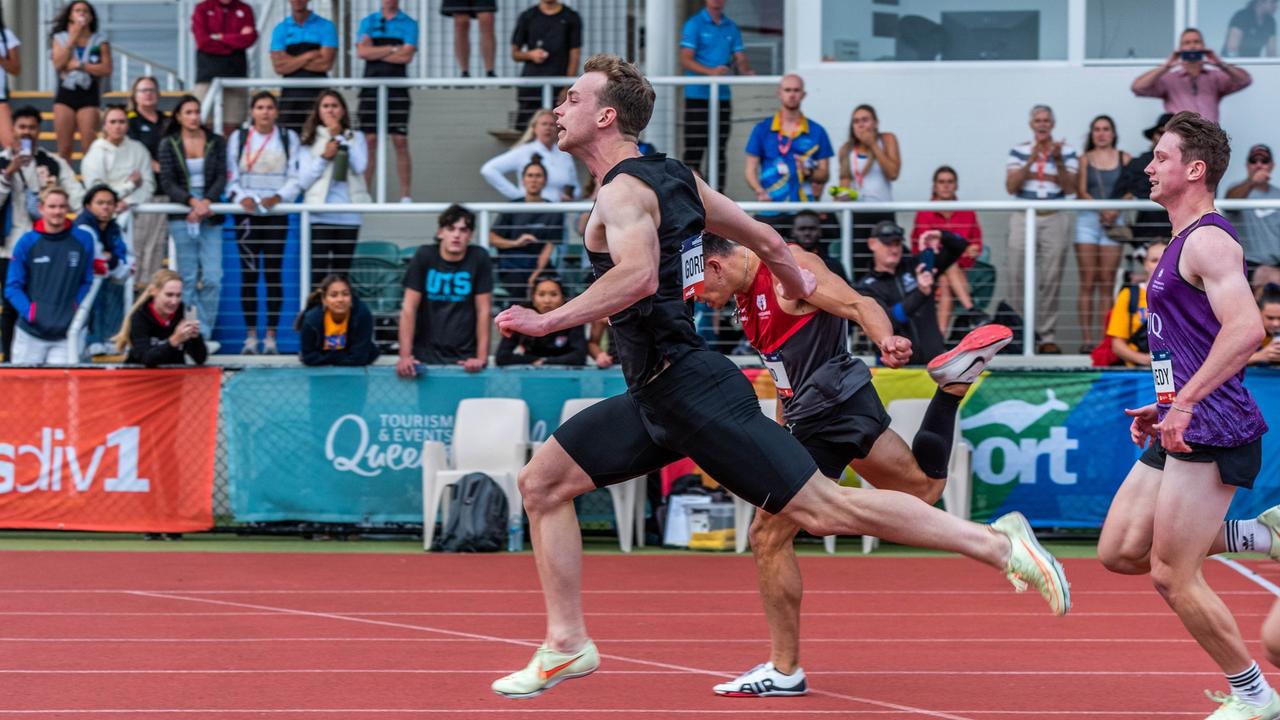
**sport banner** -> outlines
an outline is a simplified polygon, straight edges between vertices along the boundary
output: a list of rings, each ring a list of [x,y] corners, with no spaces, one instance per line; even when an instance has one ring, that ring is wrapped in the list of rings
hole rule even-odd
[[[213,367],[169,370],[97,369],[0,369],[0,508],[0,527],[145,532],[189,532],[212,528],[212,494],[221,372]]]
[[[460,400],[476,397],[507,397],[524,399],[530,408],[531,440],[545,439],[558,425],[563,402],[568,398],[612,396],[626,389],[620,371],[512,368],[475,374],[452,368],[434,368],[414,379],[399,378],[389,366],[366,368],[250,368],[229,377],[224,390],[229,492],[234,520],[245,522],[297,520],[364,524],[417,523],[422,521],[422,445],[428,439],[451,444],[455,412]]]

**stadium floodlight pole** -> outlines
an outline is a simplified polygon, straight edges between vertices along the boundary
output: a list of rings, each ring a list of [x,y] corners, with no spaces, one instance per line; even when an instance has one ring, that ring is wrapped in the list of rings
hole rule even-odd
[[[841,261],[849,278],[853,278],[853,259],[852,255],[853,235],[853,212],[850,207],[839,211],[840,223]]]
[[[706,126],[706,141],[709,149],[708,160],[708,185],[713,189],[719,189],[721,180],[718,169],[719,157],[723,149],[719,147],[719,135],[718,130],[720,107],[718,91],[719,83],[712,81],[709,86],[709,113]]]
[[[305,308],[310,291],[311,275],[311,248],[312,244],[311,229],[311,216],[309,211],[303,209],[299,216],[299,293],[300,307]]]
[[[1035,261],[1037,240],[1036,235],[1036,210],[1032,208],[1025,209],[1024,227],[1025,241],[1023,264],[1023,356],[1030,357],[1035,354],[1035,336],[1036,326],[1035,317],[1036,265]]]
[[[377,113],[376,122],[377,141],[376,156],[376,202],[381,203],[386,202],[386,188],[387,180],[386,176],[387,162],[387,138],[388,86],[379,84],[376,89],[376,109]]]

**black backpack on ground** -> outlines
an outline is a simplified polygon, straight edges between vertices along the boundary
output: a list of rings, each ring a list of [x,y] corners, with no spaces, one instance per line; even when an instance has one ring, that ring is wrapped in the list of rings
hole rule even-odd
[[[450,487],[451,503],[437,548],[443,552],[496,552],[504,549],[507,539],[508,507],[507,497],[499,485],[488,475],[478,472],[468,474]]]

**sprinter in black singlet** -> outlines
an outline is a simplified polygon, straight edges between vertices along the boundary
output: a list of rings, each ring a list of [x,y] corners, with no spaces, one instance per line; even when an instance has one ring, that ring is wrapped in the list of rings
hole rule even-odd
[[[511,698],[534,697],[560,681],[594,672],[600,658],[586,631],[581,605],[581,539],[572,499],[588,491],[650,472],[689,455],[727,489],[763,509],[818,535],[865,533],[896,540],[906,504],[920,501],[899,492],[873,496],[823,479],[810,455],[787,431],[761,414],[751,385],[731,361],[707,349],[695,332],[686,300],[700,292],[703,276],[702,231],[735,238],[754,252],[776,277],[783,298],[804,298],[815,290],[814,274],[800,268],[775,230],[748,217],[734,202],[710,189],[680,163],[661,156],[641,157],[635,142],[652,114],[654,90],[634,66],[612,55],[594,56],[556,111],[559,147],[583,161],[601,186],[583,239],[598,279],[582,294],[549,314],[514,306],[496,317],[500,332],[540,336],[609,316],[629,390],[583,411],[561,426],[521,472],[519,480],[548,613],[545,641],[525,668],[493,682],[493,691]],[[976,525],[980,537],[941,538],[939,547],[952,549],[981,544],[990,563],[1005,567],[1065,609],[1067,589],[1053,558],[1036,554],[1034,538],[1025,526],[998,535]]]

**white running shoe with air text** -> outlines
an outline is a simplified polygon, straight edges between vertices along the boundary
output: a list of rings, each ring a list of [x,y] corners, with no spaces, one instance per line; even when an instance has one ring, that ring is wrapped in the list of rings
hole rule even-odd
[[[807,695],[807,686],[803,669],[797,667],[792,674],[786,675],[777,670],[770,661],[757,666],[733,680],[715,685],[713,689],[717,695],[729,697],[776,697]]]

